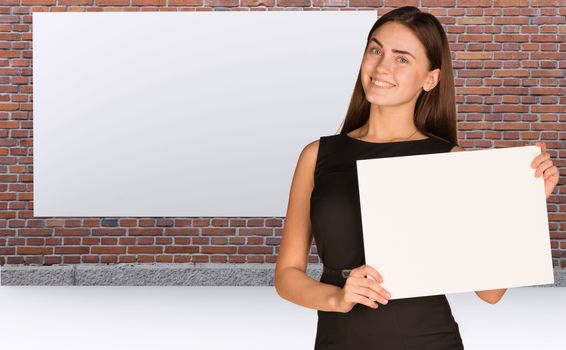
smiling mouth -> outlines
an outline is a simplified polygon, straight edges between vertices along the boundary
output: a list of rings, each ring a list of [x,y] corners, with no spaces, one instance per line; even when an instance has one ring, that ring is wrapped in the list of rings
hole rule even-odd
[[[380,88],[385,89],[390,89],[396,86],[396,85],[381,81],[377,80],[378,79],[371,78],[371,83],[372,87]]]
[[[391,89],[395,87],[395,85],[392,85],[387,83],[383,83],[373,79],[371,81],[371,87],[373,87],[379,89]]]

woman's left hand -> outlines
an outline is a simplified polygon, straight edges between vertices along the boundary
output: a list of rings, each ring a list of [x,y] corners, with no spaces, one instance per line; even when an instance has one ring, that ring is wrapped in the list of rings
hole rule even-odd
[[[537,155],[531,163],[531,167],[535,169],[535,175],[537,178],[543,175],[545,190],[545,194],[547,199],[548,199],[556,186],[559,180],[559,173],[558,168],[554,166],[549,154],[546,150],[546,146],[544,142],[535,142],[535,144],[541,148],[541,154]]]

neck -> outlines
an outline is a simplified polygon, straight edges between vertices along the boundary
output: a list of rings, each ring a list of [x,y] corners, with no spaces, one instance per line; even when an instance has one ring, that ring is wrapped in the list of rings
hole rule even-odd
[[[372,139],[378,141],[386,141],[403,140],[419,134],[419,132],[415,133],[417,129],[414,123],[413,117],[414,111],[414,106],[407,105],[397,106],[382,106],[371,104],[368,122],[361,128],[361,137]]]

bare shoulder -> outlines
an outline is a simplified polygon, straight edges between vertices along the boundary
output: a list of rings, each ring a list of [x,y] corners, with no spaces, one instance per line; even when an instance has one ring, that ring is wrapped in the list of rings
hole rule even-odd
[[[310,184],[313,184],[314,172],[318,155],[319,143],[319,138],[307,144],[302,150],[300,154],[297,166],[297,169],[299,176],[308,176]]]
[[[457,145],[453,147],[450,151],[451,152],[465,151],[465,149]]]
[[[315,162],[318,153],[319,143],[320,139],[317,139],[307,144],[303,149],[301,153],[301,156],[303,156],[307,158],[312,161],[314,157]]]

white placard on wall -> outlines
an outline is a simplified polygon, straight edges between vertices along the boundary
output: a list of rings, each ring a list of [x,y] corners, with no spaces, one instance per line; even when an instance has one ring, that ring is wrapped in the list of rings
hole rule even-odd
[[[383,276],[383,287],[391,293],[393,299],[554,283],[546,202],[543,177],[536,178],[530,164],[541,151],[536,145],[495,149],[358,160],[357,165],[366,264],[376,268]]]
[[[253,217],[285,216],[292,176],[300,151],[307,143],[336,132],[345,115],[359,70],[368,33],[377,18],[376,11],[318,11],[214,12],[173,12],[33,13],[34,146],[34,216],[88,216]]]

